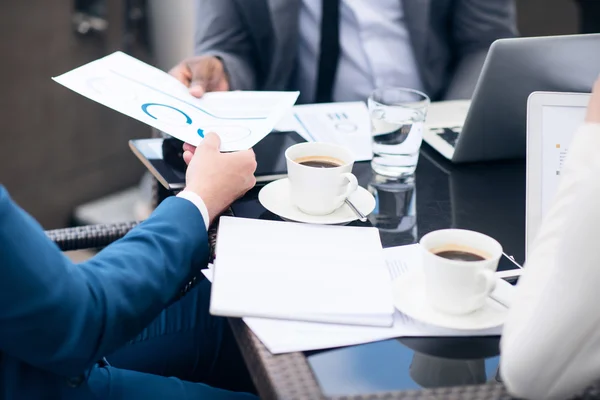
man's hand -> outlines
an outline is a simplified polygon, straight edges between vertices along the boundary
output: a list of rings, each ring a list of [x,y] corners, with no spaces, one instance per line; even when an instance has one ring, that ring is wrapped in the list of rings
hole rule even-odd
[[[232,153],[223,153],[219,152],[220,138],[214,133],[209,133],[197,148],[185,143],[183,158],[188,166],[186,174],[186,190],[190,190],[200,196],[206,205],[209,215],[209,226],[215,217],[222,213],[230,204],[243,195],[257,183],[254,174],[257,166],[254,152],[249,150]]]
[[[593,88],[592,93],[588,107],[587,111],[586,122],[591,123],[600,123],[600,76],[596,81]]]
[[[229,82],[222,61],[213,56],[199,56],[186,59],[172,69],[169,73],[189,88],[192,95],[196,97],[201,97],[205,92],[220,91],[229,91]]]

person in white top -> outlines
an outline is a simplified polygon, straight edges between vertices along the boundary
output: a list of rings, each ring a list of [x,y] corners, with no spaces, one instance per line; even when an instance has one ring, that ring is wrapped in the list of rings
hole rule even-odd
[[[600,78],[595,85],[589,105],[585,124],[579,128],[569,149],[558,191],[540,229],[527,260],[525,269],[517,285],[516,296],[505,325],[501,343],[501,376],[512,395],[527,399],[561,399],[568,398],[600,379],[600,312],[596,302],[600,300],[600,250],[598,235],[600,231],[600,114]]]

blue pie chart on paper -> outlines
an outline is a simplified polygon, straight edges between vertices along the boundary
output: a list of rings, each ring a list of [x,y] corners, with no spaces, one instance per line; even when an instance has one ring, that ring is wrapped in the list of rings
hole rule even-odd
[[[185,117],[185,124],[192,125],[192,120],[186,113],[179,109],[175,107],[169,105],[157,103],[147,103],[142,105],[142,111],[150,117],[156,120],[160,119],[155,115],[156,109],[154,115],[152,112],[153,109],[160,108],[164,108],[176,111],[178,113]]]
[[[158,103],[146,103],[141,106],[143,112],[150,117],[156,120],[160,120],[156,115],[156,109],[154,113],[150,110],[157,108],[165,108],[169,110],[172,110],[181,115],[185,118],[185,124],[191,125],[192,121],[191,117],[181,110],[175,107],[169,105]],[[197,132],[200,137],[204,138],[204,129],[198,129]],[[167,118],[172,118],[171,116]]]

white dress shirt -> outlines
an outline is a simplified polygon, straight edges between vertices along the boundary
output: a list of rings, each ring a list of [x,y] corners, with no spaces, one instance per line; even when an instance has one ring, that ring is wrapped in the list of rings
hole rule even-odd
[[[341,0],[340,9],[340,56],[333,94],[334,101],[365,101],[375,88],[385,86],[396,86],[422,90],[422,84],[405,21],[401,0]],[[302,0],[299,23],[300,33],[298,55],[297,88],[301,91],[300,101],[304,103],[314,102],[317,78],[320,40],[321,9],[323,0]]]
[[[517,286],[517,292],[504,328],[501,344],[501,374],[509,390],[516,396],[531,399],[563,399],[600,379],[600,183],[600,124],[586,124],[575,135],[565,163],[557,193],[546,215],[528,258],[524,271]]]
[[[200,196],[193,192],[188,190],[184,190],[177,194],[177,197],[183,198],[191,202],[199,211],[203,219],[206,228],[208,231],[210,220],[208,210],[204,202]]]

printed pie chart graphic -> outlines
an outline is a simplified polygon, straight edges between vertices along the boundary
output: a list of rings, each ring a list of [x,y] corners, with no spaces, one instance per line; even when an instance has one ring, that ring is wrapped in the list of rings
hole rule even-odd
[[[193,122],[192,118],[185,112],[178,108],[166,104],[158,103],[146,103],[141,106],[142,111],[149,117],[162,123],[177,126],[191,126]],[[211,132],[215,132],[220,136],[222,143],[230,143],[239,141],[251,136],[251,129],[238,125],[209,125],[197,129],[196,132],[203,139],[206,133]]]
[[[147,103],[142,105],[142,111],[150,117],[163,123],[179,126],[192,125],[192,120],[190,116],[178,108],[169,105],[158,103]]]

